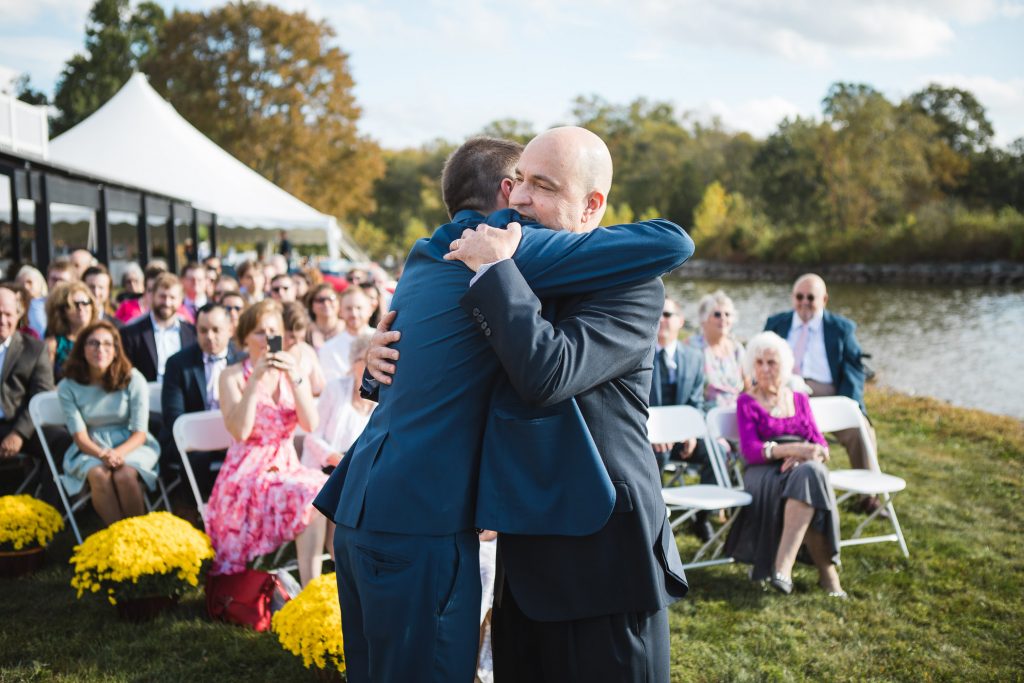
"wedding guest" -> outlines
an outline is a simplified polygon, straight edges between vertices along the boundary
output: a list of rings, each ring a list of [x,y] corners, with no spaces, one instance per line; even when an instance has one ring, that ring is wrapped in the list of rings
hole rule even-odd
[[[304,306],[297,302],[289,302],[282,305],[285,332],[283,342],[284,350],[294,356],[297,362],[297,371],[310,380],[313,395],[318,398],[324,389],[325,381],[320,363],[316,352],[306,341],[310,326],[310,321]]]
[[[56,285],[62,282],[70,282],[79,279],[74,265],[66,258],[56,258],[48,264],[47,273],[47,284],[49,289],[53,289]]]
[[[52,291],[47,301],[47,331],[45,341],[48,354],[52,364],[55,381],[59,381],[63,375],[62,368],[80,332],[87,326],[100,320],[100,315],[95,301],[88,287],[82,281],[58,284]]]
[[[240,292],[240,287],[238,282],[233,276],[226,274],[221,274],[216,280],[214,287],[214,298],[218,300],[227,292]]]
[[[721,289],[703,297],[699,303],[698,314],[701,330],[690,338],[690,344],[702,353],[704,361],[704,397],[707,408],[734,405],[745,384],[742,367],[743,347],[731,334],[737,316],[732,300]]]
[[[152,300],[154,283],[161,274],[166,273],[167,269],[158,263],[150,262],[145,269],[143,279],[143,292],[141,297],[125,299],[117,309],[115,316],[124,323],[131,323],[150,311]]]
[[[182,306],[185,319],[194,324],[196,313],[207,301],[207,295],[206,291],[207,285],[207,269],[198,263],[190,261],[182,271],[181,280],[184,296]]]
[[[247,306],[247,304],[242,294],[237,291],[230,291],[221,295],[217,300],[224,308],[228,316],[233,330],[237,327],[241,314]]]
[[[23,312],[19,317],[17,323],[17,330],[23,335],[35,339],[40,339],[37,333],[29,326],[27,312],[32,301],[30,294],[25,288],[15,283],[4,283],[4,286],[17,294],[19,301],[19,310]]]
[[[367,331],[372,332],[373,328],[368,325],[371,313],[370,301],[360,287],[351,287],[340,296],[340,316],[344,326],[319,349],[318,353],[325,378],[329,381],[334,378],[346,375],[350,373],[349,350],[354,339],[360,334]]]
[[[76,279],[82,279],[86,270],[92,266],[96,265],[97,261],[91,252],[85,249],[77,249],[69,255],[69,260],[74,269]]]
[[[270,283],[270,297],[283,304],[297,301],[295,285],[292,277],[287,274],[279,274],[274,276]]]
[[[115,311],[110,303],[110,297],[112,286],[112,279],[109,272],[103,264],[98,264],[88,268],[83,274],[82,279],[92,294],[100,314],[100,318],[108,321],[120,328],[123,324],[115,315]]]
[[[373,281],[360,284],[359,287],[367,297],[371,313],[369,318],[368,325],[375,328],[379,323],[382,317],[387,314],[387,308],[384,297],[379,287]]]
[[[121,278],[121,291],[115,299],[118,305],[128,299],[136,299],[140,297],[144,294],[145,288],[144,273],[140,266],[135,263],[128,263],[123,270]]]
[[[151,287],[152,307],[149,313],[122,328],[121,333],[125,352],[134,367],[139,370],[148,381],[162,381],[167,359],[182,349],[196,341],[195,327],[178,316],[182,298],[182,289],[180,281],[173,273],[164,272],[157,276]]]
[[[262,266],[258,262],[250,260],[246,260],[237,268],[236,272],[241,291],[248,303],[255,303],[264,299],[264,291],[266,283]]]
[[[106,526],[126,517],[146,513],[141,481],[152,491],[155,487],[158,470],[159,446],[147,430],[149,411],[149,391],[145,378],[132,367],[122,348],[118,330],[108,321],[98,321],[83,329],[66,362],[64,379],[59,383],[57,391],[68,429],[74,441],[64,456],[62,480],[67,491],[74,496],[88,482],[94,507]]]
[[[775,589],[787,594],[793,591],[792,571],[801,546],[805,546],[819,574],[819,585],[831,596],[845,598],[836,567],[839,563],[839,522],[836,501],[825,464],[829,457],[827,443],[816,425],[807,394],[792,391],[788,386],[793,366],[793,355],[785,340],[771,332],[762,332],[749,340],[743,360],[745,370],[754,380],[752,389],[737,398],[737,424],[740,437],[740,451],[747,465],[744,472],[744,488],[753,498],[752,504],[741,509],[726,541],[725,552],[737,561],[752,565],[750,576],[752,580],[767,580]]]
[[[30,303],[26,313],[28,325],[40,340],[45,335],[46,325],[46,317],[45,306],[49,289],[45,279],[40,271],[33,266],[25,265],[20,268],[15,279],[16,283],[25,289],[30,298]]]
[[[339,300],[338,295],[331,284],[325,282],[311,288],[307,298],[307,304],[313,320],[308,341],[317,351],[329,340],[339,333],[345,327],[338,315],[339,310],[338,306]]]
[[[211,572],[217,575],[242,572],[251,560],[292,540],[296,542],[300,579],[304,586],[322,570],[316,558],[325,541],[326,518],[315,511],[311,502],[326,480],[326,474],[301,466],[292,439],[297,425],[308,433],[317,428],[318,418],[309,382],[296,371],[296,361],[288,352],[269,353],[267,339],[284,333],[281,305],[271,299],[254,304],[241,316],[235,338],[250,356],[245,362],[228,367],[220,374],[220,403],[225,425],[233,439],[209,500],[207,526],[216,554]]]

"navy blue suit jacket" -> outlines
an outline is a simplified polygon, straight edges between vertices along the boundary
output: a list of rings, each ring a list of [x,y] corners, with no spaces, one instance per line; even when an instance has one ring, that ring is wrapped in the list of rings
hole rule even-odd
[[[674,396],[662,396],[662,370],[656,354],[653,364],[650,399],[650,406],[691,405],[704,413],[705,409],[704,392],[704,368],[703,355],[700,351],[677,341],[674,357],[676,366],[676,388]]]
[[[161,453],[165,454],[177,452],[172,432],[174,422],[182,414],[205,411],[207,403],[205,370],[202,349],[195,343],[182,349],[167,360],[161,391],[161,403],[163,422],[158,439],[161,446]],[[246,354],[238,352],[232,342],[227,350],[227,364],[230,365],[243,359]]]
[[[121,338],[125,353],[133,366],[141,372],[150,383],[158,380],[158,358],[150,314],[145,314],[136,321],[126,325],[120,329]],[[179,333],[182,349],[197,342],[195,326],[181,319]]]
[[[403,334],[395,347],[401,354],[401,365],[391,385],[379,387],[379,404],[368,425],[314,501],[316,507],[341,525],[373,531],[432,535],[454,533],[474,526],[481,445],[493,387],[498,374],[498,362],[476,320],[461,309],[458,301],[466,292],[473,273],[461,263],[443,260],[452,240],[485,219],[479,212],[462,211],[449,223],[438,228],[431,238],[418,241],[410,253],[391,306],[398,314],[393,328]],[[576,234],[527,225],[514,259],[525,278],[542,297],[590,292],[625,283],[642,281],[674,269],[692,254],[692,242],[682,229],[670,222],[658,220]],[[502,226],[521,217],[505,209],[488,218],[489,224]]]
[[[526,616],[540,621],[562,621],[617,613],[659,610],[687,591],[681,560],[666,516],[655,458],[651,458],[646,426],[653,360],[653,344],[665,294],[660,278],[585,294],[540,302],[511,262],[502,262],[482,276],[463,298],[464,310],[477,312],[487,326],[483,331],[506,371],[499,377],[482,457],[478,510],[497,507],[514,524],[517,516],[538,517],[533,529],[522,531],[499,528],[499,556],[509,588]],[[614,485],[614,505],[596,527],[580,534],[560,535],[558,501],[567,499],[582,503],[578,472],[567,466],[579,455],[560,437],[567,424],[558,409],[566,405],[576,406],[596,444],[602,469]],[[495,488],[489,489],[484,474],[492,468],[505,474],[494,478]]]
[[[867,415],[863,397],[865,375],[861,356],[862,352],[855,336],[856,324],[849,319],[825,310],[823,314],[823,329],[827,359],[837,395],[849,397],[858,403],[863,413]],[[786,340],[792,325],[793,310],[772,315],[766,322],[764,330],[773,332]]]

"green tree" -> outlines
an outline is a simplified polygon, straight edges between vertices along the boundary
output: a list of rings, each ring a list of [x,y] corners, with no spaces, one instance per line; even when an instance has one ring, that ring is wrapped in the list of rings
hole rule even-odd
[[[420,224],[434,226],[446,222],[447,213],[442,201],[441,185],[440,180],[444,162],[454,149],[454,145],[442,140],[436,140],[422,147],[385,152],[386,172],[375,182],[373,190],[376,208],[368,217],[371,222],[378,226],[391,237],[395,249],[405,255],[406,232],[411,220],[416,219]]]
[[[97,0],[90,11],[86,27],[85,52],[74,55],[66,64],[57,81],[53,102],[59,113],[51,124],[52,134],[58,135],[88,117],[118,91],[136,70],[143,69],[154,53],[158,35],[165,20],[164,10],[154,2],[142,2],[133,11],[128,0]]]
[[[348,55],[330,43],[336,34],[326,22],[312,20],[303,12],[288,12],[269,4],[244,2],[230,4],[204,12],[176,11],[164,25],[155,55],[143,65],[155,88],[189,121],[224,149],[282,188],[324,212],[344,219],[373,211],[373,184],[385,171],[378,145],[359,133],[357,126],[361,111],[354,98]]]
[[[956,153],[963,154],[981,151],[990,145],[994,132],[985,110],[971,92],[957,88],[948,88],[933,83],[925,88],[912,94],[908,99],[908,103],[912,108],[928,117],[938,125],[938,134]]]
[[[32,87],[29,74],[21,74],[13,83],[15,96],[18,100],[33,105],[47,105],[49,102],[45,93]]]
[[[522,120],[509,118],[492,121],[480,131],[479,135],[515,141],[523,145],[527,144],[537,134],[532,123]]]

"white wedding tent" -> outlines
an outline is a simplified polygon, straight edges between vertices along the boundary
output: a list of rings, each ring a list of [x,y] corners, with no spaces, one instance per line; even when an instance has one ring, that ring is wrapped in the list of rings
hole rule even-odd
[[[325,233],[330,257],[335,258],[342,254],[353,260],[366,260],[366,256],[343,235],[334,217],[323,214],[280,188],[219,147],[189,123],[152,88],[143,74],[137,73],[108,102],[81,123],[49,142],[49,159],[66,167],[135,187],[146,188],[189,201],[195,208],[217,214],[217,226],[271,229],[321,230]]]

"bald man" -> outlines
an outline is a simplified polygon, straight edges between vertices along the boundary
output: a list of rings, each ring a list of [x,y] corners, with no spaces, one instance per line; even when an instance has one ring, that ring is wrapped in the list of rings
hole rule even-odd
[[[348,679],[352,681],[473,681],[478,650],[481,589],[476,527],[478,478],[485,425],[497,411],[491,409],[491,393],[499,375],[499,359],[488,346],[489,326],[479,313],[459,306],[475,273],[459,263],[443,258],[464,230],[478,227],[488,214],[507,206],[521,149],[512,142],[477,137],[462,145],[447,162],[442,177],[443,198],[453,220],[413,246],[394,296],[395,332],[402,339],[390,353],[402,353],[400,372],[384,380],[370,422],[313,503],[337,523],[335,546]],[[512,268],[539,293],[550,297],[589,293],[637,282],[646,282],[681,264],[692,252],[692,243],[679,227],[662,220],[576,235],[532,225],[510,227],[517,243],[514,261],[495,263],[479,284]],[[538,421],[516,413],[507,414],[508,444],[517,457],[539,454],[545,463],[598,457],[580,415],[569,406]],[[603,471],[608,490],[563,515],[551,515],[550,528],[601,528],[613,510],[616,492]],[[486,218],[490,224],[504,226],[521,217],[505,209]],[[603,210],[603,197],[576,209],[591,216]],[[645,452],[644,462],[653,468],[652,458]]]
[[[866,417],[867,413],[863,398],[865,375],[861,357],[862,353],[855,335],[856,324],[850,320],[826,310],[828,295],[825,281],[817,274],[810,273],[799,276],[792,288],[792,311],[782,312],[768,318],[764,328],[787,340],[794,353],[794,374],[800,375],[812,390],[814,396],[845,396],[857,402]],[[852,467],[860,469],[870,468],[865,445],[858,429],[836,431],[835,436],[847,451]],[[862,500],[863,510],[873,512],[881,504],[875,496]],[[875,433],[869,422],[868,431],[871,440],[875,442]]]

